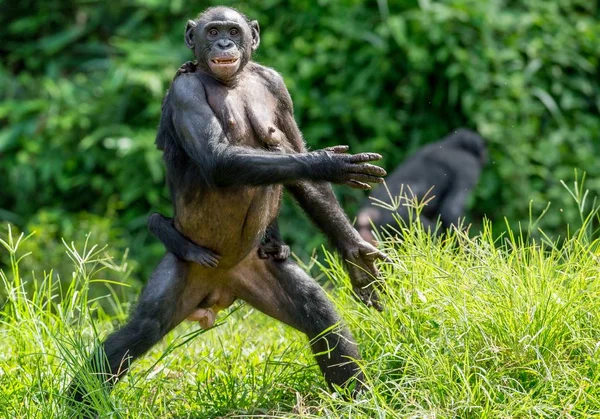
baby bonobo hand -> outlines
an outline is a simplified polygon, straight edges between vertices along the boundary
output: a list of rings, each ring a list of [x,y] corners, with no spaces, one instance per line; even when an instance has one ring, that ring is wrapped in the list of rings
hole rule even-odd
[[[270,257],[277,261],[283,261],[287,259],[291,254],[290,247],[283,243],[279,242],[269,242],[265,243],[261,243],[258,250],[258,254],[260,259],[267,259]]]
[[[383,183],[383,177],[388,173],[382,168],[365,162],[381,160],[382,156],[377,153],[371,153],[347,154],[349,147],[345,145],[339,145],[316,151],[316,153],[325,153],[329,158],[322,163],[321,170],[326,173],[328,180],[333,183],[344,184],[354,188],[367,190],[372,188],[367,183]]]
[[[290,247],[285,244],[281,238],[277,222],[275,219],[267,228],[265,235],[258,249],[258,256],[262,259],[267,259],[271,257],[276,261],[285,261],[290,255]]]

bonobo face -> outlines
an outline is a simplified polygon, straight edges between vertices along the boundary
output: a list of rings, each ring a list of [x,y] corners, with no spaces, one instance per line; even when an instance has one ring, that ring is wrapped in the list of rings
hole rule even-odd
[[[259,46],[259,27],[256,21],[249,22],[239,13],[235,10],[223,7],[209,9],[204,12],[194,21],[188,21],[185,40],[188,47],[194,51],[196,58],[201,69],[220,81],[226,83],[234,80],[250,59],[253,51]]]

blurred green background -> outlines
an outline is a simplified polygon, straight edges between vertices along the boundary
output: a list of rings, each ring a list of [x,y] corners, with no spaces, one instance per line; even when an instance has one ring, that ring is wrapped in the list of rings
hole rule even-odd
[[[92,231],[92,242],[106,244],[120,252],[128,247],[133,276],[143,281],[163,252],[162,245],[146,233],[146,215],[155,210],[171,215],[161,156],[153,144],[160,113],[161,100],[178,66],[193,57],[183,44],[184,23],[208,6],[218,4],[234,6],[261,23],[262,43],[254,59],[281,72],[294,101],[297,120],[309,146],[314,149],[336,144],[350,144],[352,152],[375,151],[384,154],[383,166],[391,169],[423,144],[434,141],[460,125],[478,130],[490,142],[490,162],[472,199],[468,217],[476,222],[486,215],[494,222],[496,234],[502,234],[506,217],[513,228],[530,220],[530,205],[536,218],[551,200],[552,204],[539,226],[552,237],[565,236],[566,225],[579,223],[579,213],[559,181],[574,182],[574,168],[588,173],[587,187],[595,194],[600,190],[600,8],[594,0],[458,0],[436,1],[289,0],[237,1],[130,0],[114,1],[79,0],[3,1],[0,7],[0,219],[3,230],[10,222],[23,232],[36,231],[37,239],[27,245],[46,260],[27,259],[25,269],[54,268],[60,272],[66,258],[61,239],[81,241]],[[280,222],[284,237],[304,260],[323,241],[288,198]],[[338,196],[352,218],[363,196],[360,192],[337,187]]]

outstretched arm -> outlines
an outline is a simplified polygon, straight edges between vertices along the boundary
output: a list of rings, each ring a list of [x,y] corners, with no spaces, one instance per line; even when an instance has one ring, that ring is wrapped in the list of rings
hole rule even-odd
[[[373,153],[363,153],[355,155],[343,154],[330,151],[319,151],[290,155],[271,153],[249,148],[230,145],[219,121],[206,101],[206,94],[202,83],[195,74],[183,74],[174,81],[165,106],[166,118],[171,118],[181,148],[197,166],[206,184],[219,186],[252,185],[256,186],[263,185],[294,182],[300,180],[322,180],[337,183],[360,182],[380,182],[385,170],[365,162],[381,159],[380,155]]]
[[[387,256],[363,239],[354,228],[340,206],[329,183],[301,181],[287,187],[302,208],[313,222],[325,235],[342,257],[348,271],[353,288],[359,299],[368,305],[382,311],[382,307],[376,290],[381,284],[377,282],[379,273],[375,265],[375,260],[387,260]]]
[[[375,265],[376,260],[388,259],[385,255],[369,243],[363,240],[351,224],[348,218],[340,206],[329,183],[303,180],[285,185],[312,221],[325,235],[342,257],[347,268],[354,291],[361,300],[368,306],[372,306],[379,310],[383,309],[376,290],[379,273]],[[283,106],[282,113],[283,123],[287,137],[291,143],[290,153],[303,153],[307,151],[301,134],[294,119],[292,103],[288,93],[280,80],[280,95]],[[346,183],[350,186],[361,189],[370,189],[369,184],[356,180]],[[328,149],[337,154],[344,153],[348,147],[339,146]]]

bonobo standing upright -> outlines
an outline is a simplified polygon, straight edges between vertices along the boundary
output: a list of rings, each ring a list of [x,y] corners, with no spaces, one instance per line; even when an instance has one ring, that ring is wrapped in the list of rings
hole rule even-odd
[[[348,263],[351,280],[360,298],[368,304],[377,304],[374,288],[376,272],[374,261],[386,257],[358,236],[339,206],[327,181],[365,189],[368,182],[381,182],[385,170],[366,163],[381,158],[375,153],[346,154],[347,147],[339,146],[308,153],[294,119],[291,99],[282,79],[275,71],[250,61],[252,52],[259,46],[259,26],[233,9],[218,7],[209,9],[187,25],[185,36],[187,46],[195,52],[199,71],[182,74],[174,80],[164,103],[157,139],[157,146],[163,150],[168,180],[175,211],[174,225],[187,239],[220,256],[215,268],[183,261],[170,252],[161,261],[151,277],[126,325],[108,337],[99,350],[106,360],[99,364],[92,359],[92,368],[108,375],[106,382],[113,385],[127,370],[130,362],[144,353],[177,325],[198,309],[229,307],[237,297],[265,313],[305,333],[309,338],[318,363],[328,383],[343,386],[353,383],[360,385],[361,373],[355,361],[360,355],[356,344],[347,328],[338,324],[340,320],[333,306],[317,283],[289,259],[281,262],[260,258],[257,249],[263,235],[278,213],[283,185],[288,188],[313,220],[325,233]],[[72,384],[78,401],[86,397],[78,379]],[[281,145],[281,152],[267,151],[264,145],[274,140]]]
[[[379,187],[371,193],[370,197],[390,204],[390,196],[395,199],[401,192],[404,197],[422,202],[425,197],[431,198],[424,207],[419,217],[422,226],[427,229],[434,230],[439,216],[443,230],[458,224],[460,218],[464,216],[464,206],[469,194],[477,184],[483,167],[487,161],[487,148],[484,140],[478,133],[461,127],[439,141],[424,146],[393,171],[386,179],[387,188]],[[373,200],[365,199],[357,216],[357,226],[362,237],[366,240],[373,241],[374,237],[371,232],[371,221],[377,228],[388,225],[395,226],[394,213],[406,222],[409,222],[409,207],[401,205],[395,212],[373,205]]]

